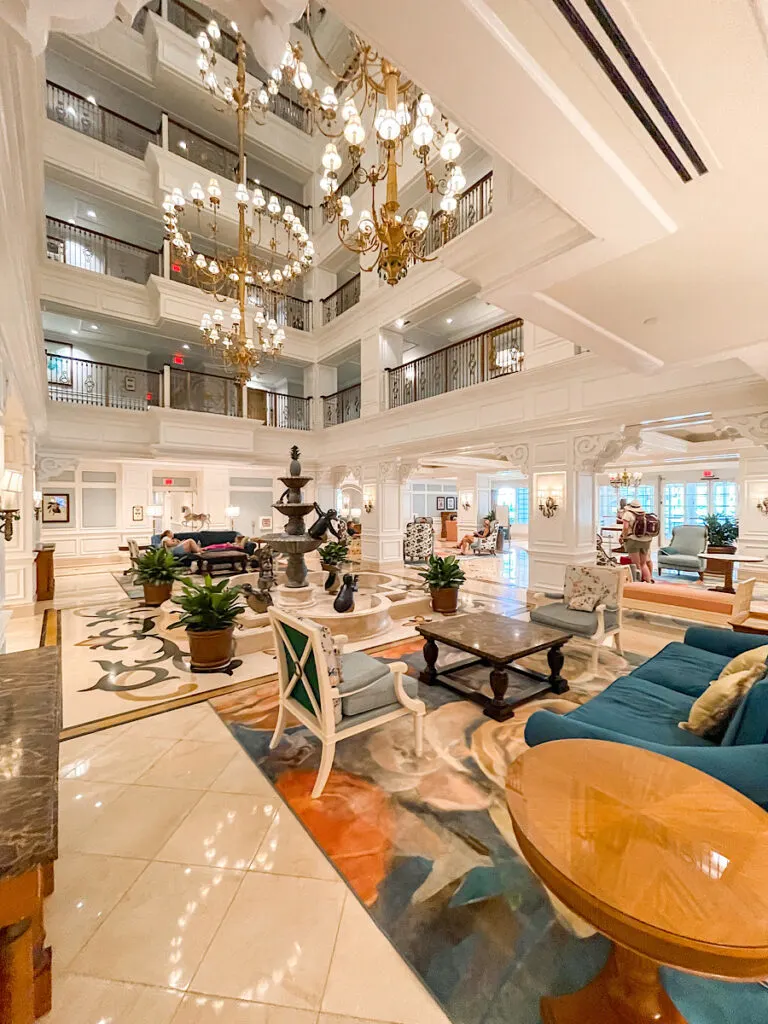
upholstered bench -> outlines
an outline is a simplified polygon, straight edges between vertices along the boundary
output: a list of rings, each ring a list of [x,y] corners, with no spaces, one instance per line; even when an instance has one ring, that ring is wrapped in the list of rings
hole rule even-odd
[[[626,584],[624,588],[624,608],[628,609],[668,615],[678,615],[682,618],[721,625],[725,625],[738,610],[748,610],[751,601],[755,580],[751,579],[738,584],[734,595],[684,584],[657,583],[653,584],[634,582]]]

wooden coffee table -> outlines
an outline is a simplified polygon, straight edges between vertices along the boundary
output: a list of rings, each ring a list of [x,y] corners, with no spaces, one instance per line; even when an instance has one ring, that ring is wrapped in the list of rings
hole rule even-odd
[[[568,682],[560,675],[564,662],[562,647],[573,636],[552,628],[492,613],[475,613],[456,616],[440,621],[420,623],[415,628],[426,640],[423,650],[427,668],[420,677],[424,683],[443,685],[482,706],[486,715],[498,721],[503,721],[513,716],[515,707],[549,690],[560,695],[568,690]],[[528,689],[511,702],[505,698],[510,681],[508,670],[517,659],[546,650],[550,674],[546,675],[514,665],[514,673],[545,684],[533,689]],[[491,666],[490,679],[493,698],[444,678],[446,672],[453,674],[478,662]],[[470,660],[454,665],[440,672],[435,668],[438,655],[438,642],[476,656]]]
[[[692,767],[650,751],[613,742],[569,739],[546,743],[528,750],[511,765],[507,781],[507,799],[515,834],[527,863],[559,900],[615,943],[605,967],[589,985],[574,994],[541,999],[542,1024],[686,1024],[660,983],[658,964],[727,980],[756,981],[768,977],[768,814],[747,797]]]
[[[219,550],[208,552],[203,551],[199,556],[200,572],[214,576],[218,573],[214,570],[227,567],[234,571],[239,568],[242,573],[247,572],[248,556],[246,551],[234,550]]]

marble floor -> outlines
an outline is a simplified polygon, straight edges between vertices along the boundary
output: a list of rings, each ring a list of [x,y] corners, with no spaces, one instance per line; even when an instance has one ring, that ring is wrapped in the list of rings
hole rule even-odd
[[[448,1024],[449,1019],[394,949],[206,701],[62,742],[60,761],[60,857],[56,866],[56,890],[47,902],[46,925],[54,953],[54,1007],[45,1024]],[[96,601],[125,598],[109,570],[58,576],[56,605],[73,610]],[[512,580],[493,583],[471,577],[464,589],[468,605],[524,615],[524,591]],[[626,625],[624,648],[649,655],[683,634],[681,627],[636,621]],[[14,614],[8,629],[9,650],[37,645],[42,617],[38,612]]]

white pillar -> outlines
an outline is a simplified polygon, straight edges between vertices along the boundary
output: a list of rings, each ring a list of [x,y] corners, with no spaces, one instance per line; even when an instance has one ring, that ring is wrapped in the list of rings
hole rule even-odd
[[[169,148],[169,121],[167,113],[162,112],[161,117],[161,145],[163,149],[167,151]]]
[[[171,367],[167,364],[163,366],[162,395],[162,405],[167,408],[171,408]]]
[[[402,358],[402,336],[394,332],[377,329],[361,339],[360,348],[361,370],[361,418],[378,414],[387,408],[387,378],[386,369],[400,365]]]
[[[337,368],[319,363],[313,363],[304,368],[304,396],[312,395],[312,423],[314,428],[320,429],[324,426],[323,405],[323,396],[333,395],[337,390]]]
[[[313,300],[313,330],[319,329],[323,324],[323,316],[322,299],[333,293],[337,286],[337,279],[335,274],[321,267],[313,267],[304,279],[304,298]]]
[[[458,513],[457,518],[457,535],[459,539],[465,535],[475,532],[481,515],[485,511],[479,508],[477,481],[477,473],[473,471],[458,474],[457,481]],[[469,505],[466,509],[464,505],[469,498]]]
[[[363,505],[362,520],[362,568],[379,570],[394,569],[402,566],[402,512],[400,470],[397,462],[363,464],[362,471]],[[366,501],[372,504],[370,513],[365,511]]]
[[[768,451],[763,447],[751,447],[741,452],[739,463],[739,528],[738,551],[745,555],[764,557],[768,548],[768,516],[758,509],[758,503],[768,498]],[[743,566],[740,570],[741,579],[745,579],[753,576],[764,581],[768,576],[768,570],[759,564]]]

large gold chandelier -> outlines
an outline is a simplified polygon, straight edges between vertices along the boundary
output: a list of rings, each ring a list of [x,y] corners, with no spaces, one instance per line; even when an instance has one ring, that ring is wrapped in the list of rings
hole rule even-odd
[[[338,174],[343,159],[334,141],[328,143],[322,158],[323,174],[320,180],[326,219],[337,222],[339,241],[352,252],[376,257],[363,271],[377,271],[392,286],[404,278],[410,265],[435,259],[426,253],[427,233],[435,212],[411,207],[401,212],[398,184],[398,167],[402,167],[406,140],[411,139],[414,154],[423,165],[426,188],[432,200],[441,195],[442,228],[449,231],[459,197],[467,182],[457,162],[462,148],[444,116],[437,115],[430,96],[419,91],[411,80],[402,78],[400,70],[352,33],[353,55],[344,74],[337,74],[319,52],[309,27],[308,32],[316,53],[336,84],[327,86],[321,95],[313,85],[299,45],[288,45],[279,67],[273,71],[268,85],[256,92],[256,101],[262,112],[271,106],[280,80],[290,79],[311,113],[313,126],[329,139],[344,139],[357,185],[371,185],[370,207],[361,209],[355,228],[350,227],[355,214],[348,194],[339,195]],[[438,178],[429,168],[429,160],[436,152],[445,162],[445,174]],[[376,161],[367,168],[361,164],[368,140],[376,147]],[[385,182],[385,201],[377,205],[376,188]]]
[[[184,263],[194,284],[223,304],[235,298],[227,323],[220,307],[203,315],[200,328],[204,339],[232,370],[239,384],[246,384],[264,355],[274,356],[281,350],[286,332],[269,313],[270,305],[285,294],[288,284],[311,266],[315,250],[304,225],[288,203],[283,208],[274,194],[268,200],[257,182],[250,193],[246,171],[245,134],[248,117],[263,110],[253,93],[246,88],[246,52],[244,38],[238,34],[236,80],[220,83],[213,68],[216,60],[213,44],[222,34],[214,20],[198,38],[201,52],[198,65],[203,82],[213,94],[222,98],[237,117],[239,163],[235,197],[238,213],[237,251],[233,254],[220,248],[218,218],[223,193],[216,178],[212,178],[206,190],[195,181],[187,198],[178,187],[163,199],[164,223],[175,260]],[[197,234],[207,229],[213,244],[213,256],[194,249],[188,216],[192,210]],[[257,248],[270,254],[264,257],[256,253]]]

